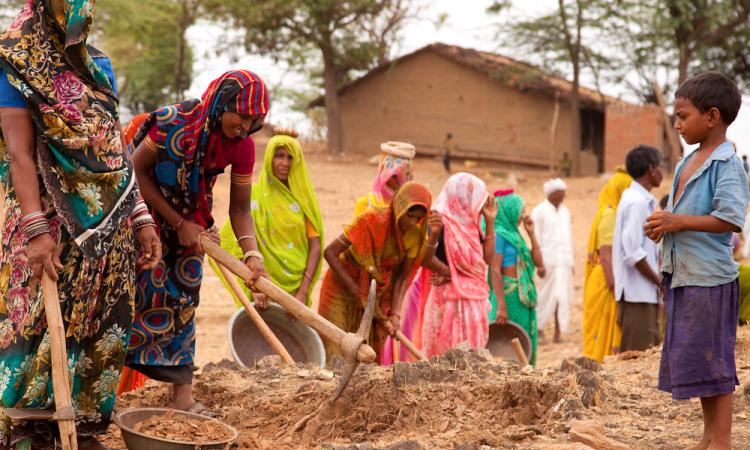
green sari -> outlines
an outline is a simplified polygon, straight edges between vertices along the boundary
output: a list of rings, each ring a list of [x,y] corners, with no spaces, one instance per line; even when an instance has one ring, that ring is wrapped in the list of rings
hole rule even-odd
[[[296,139],[285,135],[277,135],[270,140],[265,152],[263,168],[257,182],[253,184],[251,198],[251,213],[259,249],[264,257],[264,266],[273,282],[290,294],[294,295],[302,283],[309,253],[308,222],[314,229],[323,243],[323,224],[318,202],[309,177],[301,146]],[[284,147],[291,155],[292,162],[288,178],[288,187],[273,175],[272,163],[275,152],[278,147]],[[231,227],[231,221],[227,222],[220,231],[221,244],[224,249],[241,259],[243,253]],[[306,302],[309,307],[312,303],[312,289],[319,276],[322,264],[319,262],[311,282]],[[242,284],[246,294],[250,298],[251,292]],[[224,284],[228,287],[225,279],[219,274]],[[238,305],[240,299],[234,298]],[[211,259],[212,267],[216,263]]]
[[[518,255],[517,262],[517,278],[503,276],[504,292],[504,297],[509,320],[521,326],[530,337],[532,345],[532,356],[529,361],[532,365],[536,364],[538,330],[536,316],[536,309],[537,294],[533,279],[534,271],[534,265],[530,251],[519,231],[518,225],[523,207],[523,200],[518,194],[513,193],[495,197],[498,205],[498,213],[495,220],[495,229],[498,247],[503,240],[516,249]],[[490,281],[490,296],[491,310],[489,314],[490,323],[495,320],[497,312],[497,300]]]
[[[739,266],[739,277],[740,297],[739,318],[740,324],[744,324],[750,322],[750,266],[741,264]]]

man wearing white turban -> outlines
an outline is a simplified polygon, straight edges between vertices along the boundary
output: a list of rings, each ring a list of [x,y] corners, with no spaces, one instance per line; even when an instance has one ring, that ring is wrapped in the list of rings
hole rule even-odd
[[[548,180],[544,185],[544,192],[547,198],[533,209],[532,218],[535,225],[535,233],[541,249],[544,262],[544,270],[538,271],[536,280],[538,296],[537,305],[537,319],[540,332],[547,323],[553,316],[555,325],[554,342],[561,342],[561,333],[567,333],[569,325],[571,304],[573,300],[573,257],[570,213],[562,203],[565,197],[566,185],[564,181],[559,178]]]

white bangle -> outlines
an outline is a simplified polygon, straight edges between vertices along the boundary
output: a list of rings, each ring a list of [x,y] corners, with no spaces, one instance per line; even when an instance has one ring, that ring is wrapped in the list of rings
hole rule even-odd
[[[245,261],[246,262],[249,258],[254,257],[259,258],[262,264],[264,260],[262,253],[256,250],[250,250],[244,253],[243,261]]]

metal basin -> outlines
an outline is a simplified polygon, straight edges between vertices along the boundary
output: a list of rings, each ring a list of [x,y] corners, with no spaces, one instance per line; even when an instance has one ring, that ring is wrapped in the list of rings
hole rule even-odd
[[[505,324],[500,324],[494,323],[489,326],[489,337],[487,347],[491,354],[507,360],[511,360],[519,362],[515,351],[511,343],[513,338],[518,338],[526,355],[527,359],[530,359],[532,354],[532,347],[530,338],[525,330],[519,325],[513,322],[509,321]]]
[[[229,449],[239,436],[236,429],[215,419],[201,415],[187,412],[174,410],[174,415],[182,415],[194,419],[217,422],[232,432],[232,436],[229,440],[216,441],[201,445],[155,437],[135,431],[134,426],[138,423],[148,419],[153,416],[165,415],[170,410],[166,408],[134,408],[117,413],[114,419],[115,424],[120,428],[123,441],[129,450],[218,450]]]
[[[261,316],[285,347],[295,362],[311,363],[324,368],[326,359],[324,346],[318,334],[311,328],[298,320],[292,321],[280,305],[270,302],[267,311],[259,311]],[[253,367],[256,361],[267,355],[274,355],[275,353],[247,314],[244,309],[238,309],[229,320],[228,335],[231,351],[235,361],[247,367]]]

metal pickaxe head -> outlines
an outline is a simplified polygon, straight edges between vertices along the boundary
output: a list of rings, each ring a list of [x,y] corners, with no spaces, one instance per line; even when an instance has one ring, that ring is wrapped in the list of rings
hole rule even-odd
[[[356,334],[348,333],[341,343],[342,354],[346,358],[348,365],[339,384],[330,399],[329,404],[334,403],[340,396],[349,383],[360,362],[357,356],[357,353],[361,345],[368,339],[372,325],[375,309],[377,283],[372,279],[368,295],[368,302],[365,309],[362,320]]]

